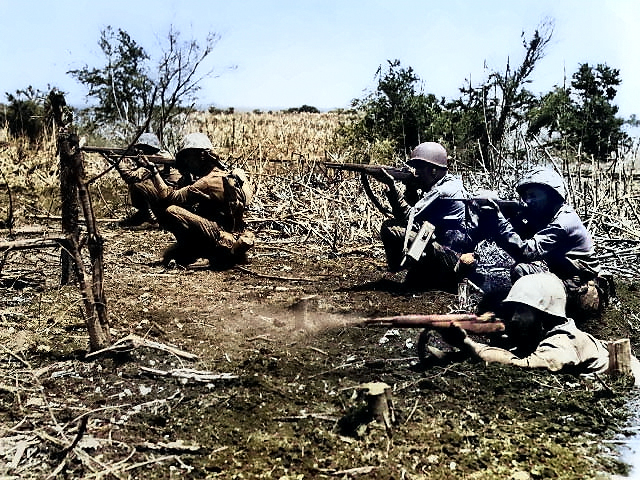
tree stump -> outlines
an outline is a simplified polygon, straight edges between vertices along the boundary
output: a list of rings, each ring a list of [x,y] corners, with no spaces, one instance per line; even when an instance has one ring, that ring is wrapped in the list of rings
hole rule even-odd
[[[392,425],[396,422],[391,393],[391,388],[388,384],[381,382],[372,382],[361,385],[360,387],[365,393],[365,398],[371,417],[380,423],[384,424],[387,431],[390,435]]]

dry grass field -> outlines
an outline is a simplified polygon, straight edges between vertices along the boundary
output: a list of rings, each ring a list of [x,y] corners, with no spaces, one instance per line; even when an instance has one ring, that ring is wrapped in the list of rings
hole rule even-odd
[[[114,341],[134,334],[148,342],[107,356],[86,357],[88,335],[76,286],[59,287],[59,250],[0,251],[0,478],[204,478],[479,479],[606,478],[629,471],[615,447],[637,428],[629,424],[631,391],[627,380],[593,380],[484,365],[462,359],[455,363],[417,362],[415,345],[419,329],[388,330],[362,326],[358,321],[375,316],[412,313],[444,313],[460,309],[457,296],[450,293],[405,291],[395,281],[381,282],[385,263],[378,232],[383,216],[370,205],[356,176],[325,170],[322,161],[350,161],[335,143],[336,126],[350,118],[344,114],[238,113],[200,116],[185,128],[208,133],[222,158],[247,170],[259,188],[246,220],[259,238],[247,265],[219,272],[200,262],[186,269],[165,269],[157,260],[173,236],[157,228],[123,229],[116,223],[130,211],[125,184],[112,172],[91,183],[91,195],[105,249],[105,293]],[[531,147],[528,160],[554,161],[569,183],[571,199],[597,240],[599,257],[618,281],[618,298],[601,318],[592,319],[583,327],[605,339],[629,337],[636,352],[640,344],[639,267],[640,248],[639,183],[633,157],[613,164],[576,163]],[[54,137],[37,150],[17,140],[0,142],[0,219],[6,228],[10,212],[14,225],[2,230],[5,241],[59,234],[58,171]],[[390,430],[371,419],[363,397],[363,383],[384,382],[391,387],[396,421]],[[510,183],[527,159],[506,160],[498,173],[460,171],[470,189],[491,187],[512,195]],[[89,180],[108,167],[99,156],[84,156]]]

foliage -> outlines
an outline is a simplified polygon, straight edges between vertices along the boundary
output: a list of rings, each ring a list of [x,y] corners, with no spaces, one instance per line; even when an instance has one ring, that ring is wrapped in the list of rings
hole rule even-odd
[[[151,103],[154,91],[154,86],[146,63],[150,58],[144,49],[135,42],[125,30],[118,29],[116,33],[112,27],[108,26],[105,30],[101,30],[99,45],[105,57],[106,64],[100,67],[93,67],[85,66],[81,69],[68,72],[80,82],[89,88],[89,96],[95,98],[98,103],[94,110],[96,123],[123,123],[137,126],[144,123]]]
[[[5,93],[8,103],[0,114],[0,121],[7,126],[9,132],[15,137],[25,137],[31,145],[37,144],[45,132],[48,126],[51,126],[52,120],[47,95],[41,91],[30,86],[23,90],[16,90],[15,94]]]
[[[455,148],[458,154],[458,159],[470,165],[479,161],[487,170],[495,170],[498,161],[509,149],[513,154],[514,146],[514,136],[526,125],[527,113],[535,103],[535,96],[525,88],[538,62],[542,59],[553,34],[553,21],[545,20],[534,32],[530,40],[522,32],[522,44],[525,50],[524,58],[516,68],[512,68],[509,59],[504,72],[492,71],[485,82],[476,88],[467,81],[467,85],[460,89],[461,97],[448,104],[442,121],[443,135],[451,147]]]
[[[460,89],[461,97],[447,103],[432,94],[426,94],[418,90],[420,80],[411,67],[403,68],[398,60],[388,62],[388,69],[384,72],[380,66],[376,74],[378,84],[376,90],[362,99],[353,100],[352,105],[360,114],[360,119],[341,132],[347,143],[366,151],[379,142],[391,142],[397,154],[403,156],[422,141],[439,141],[455,153],[454,157],[469,165],[480,163],[489,170],[493,170],[497,160],[512,146],[510,133],[520,131],[526,122],[526,113],[534,103],[536,97],[525,88],[536,65],[543,56],[553,32],[553,22],[546,19],[528,40],[522,33],[522,41],[525,52],[522,62],[513,69],[509,61],[504,72],[492,71],[484,83],[476,87],[469,83]]]
[[[617,93],[616,88],[621,82],[618,69],[613,69],[602,63],[593,67],[586,63],[580,65],[577,71],[573,74],[570,88],[559,87],[542,98],[538,107],[532,110],[529,134],[539,134],[543,127],[547,129],[548,134],[559,133],[564,143],[599,160],[606,160],[628,141],[628,137],[622,130],[624,119],[617,117],[618,107],[612,103]],[[633,125],[634,117],[628,123]]]
[[[313,106],[310,106],[305,104],[300,107],[293,107],[286,110],[287,113],[320,113],[319,109]]]
[[[388,61],[388,68],[384,71],[381,65],[374,76],[378,82],[376,89],[364,98],[352,100],[352,107],[361,114],[355,122],[344,127],[341,132],[347,143],[353,146],[357,151],[367,152],[378,143],[390,143],[395,154],[404,157],[413,148],[421,142],[434,139],[430,128],[442,110],[442,103],[433,94],[425,94],[419,91],[419,79],[411,67],[406,68],[402,67],[399,60]]]
[[[211,53],[219,37],[210,33],[206,38],[202,46],[195,40],[183,41],[178,32],[171,28],[166,37],[166,42],[154,67],[152,58],[126,31],[108,26],[101,34],[99,44],[106,60],[104,65],[97,67],[85,67],[68,72],[89,89],[89,96],[97,99],[97,106],[93,108],[95,128],[115,125],[126,137],[148,122],[147,129],[156,133],[162,141],[179,121],[180,114],[192,112],[203,78],[210,76],[211,70],[201,74],[203,63]]]

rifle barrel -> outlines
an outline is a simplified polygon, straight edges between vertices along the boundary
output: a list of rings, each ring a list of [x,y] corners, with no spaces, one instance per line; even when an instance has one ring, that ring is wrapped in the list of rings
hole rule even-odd
[[[324,162],[324,165],[328,168],[364,173],[372,175],[385,169],[395,180],[402,181],[412,180],[416,178],[413,172],[395,167],[368,164],[346,163],[340,163]]]
[[[503,322],[491,320],[484,320],[473,314],[435,314],[431,315],[407,315],[391,317],[383,317],[364,320],[364,325],[385,327],[404,328],[448,328],[454,324],[462,328],[467,331],[475,333],[490,333],[504,331],[505,327]]]
[[[144,156],[151,162],[156,164],[171,165],[175,164],[175,159],[166,157],[159,155],[144,155],[138,152],[132,151],[128,151],[122,148],[86,146],[82,146],[81,150],[88,153],[99,153],[111,157],[135,158],[137,157]]]

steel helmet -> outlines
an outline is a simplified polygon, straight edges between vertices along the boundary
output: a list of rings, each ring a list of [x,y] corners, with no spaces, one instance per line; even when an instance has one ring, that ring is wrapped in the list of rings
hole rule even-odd
[[[415,147],[411,153],[409,163],[410,165],[415,163],[415,161],[422,161],[427,162],[442,168],[447,168],[448,162],[446,149],[440,144],[435,142],[424,142]]]
[[[151,133],[143,133],[136,142],[134,146],[137,147],[145,147],[148,149],[153,149],[157,152],[161,150],[160,142],[158,138],[155,134]]]
[[[213,146],[209,138],[203,133],[196,132],[185,135],[180,149],[176,155],[176,168],[180,169],[181,167],[183,157],[185,152],[189,150],[212,150]]]
[[[563,282],[556,275],[546,272],[544,273],[537,273],[523,276],[514,283],[504,301],[509,302],[525,304],[542,312],[558,317],[566,318],[566,294]]]
[[[566,188],[563,178],[553,169],[545,167],[536,167],[528,172],[517,184],[516,189],[520,195],[525,187],[532,185],[542,185],[551,189],[561,197],[564,202],[566,195]]]
[[[206,135],[202,133],[197,132],[185,135],[181,146],[181,150],[192,149],[203,149],[210,150],[214,148],[210,140]]]

